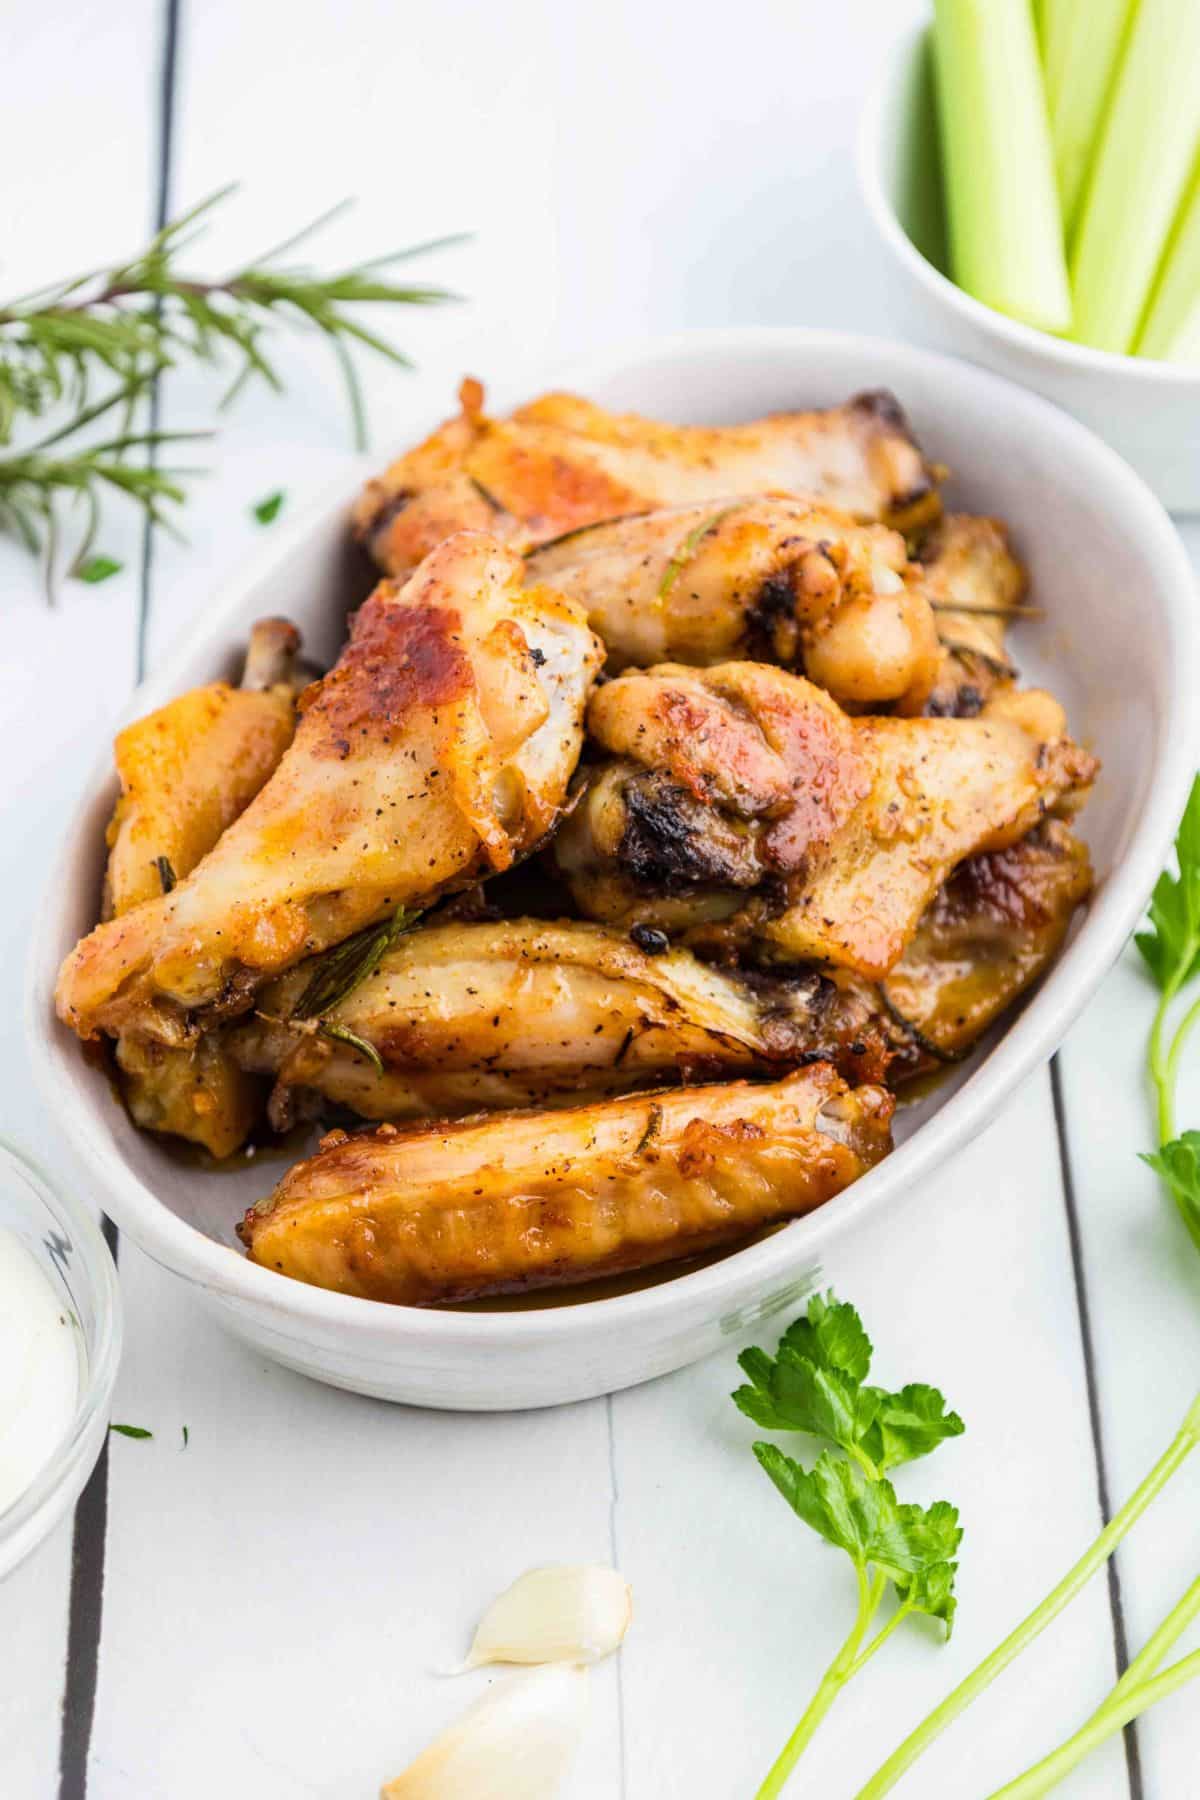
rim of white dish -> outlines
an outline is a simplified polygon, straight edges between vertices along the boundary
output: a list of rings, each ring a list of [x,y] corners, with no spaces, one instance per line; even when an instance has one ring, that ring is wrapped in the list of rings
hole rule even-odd
[[[96,1312],[94,1340],[86,1344],[83,1377],[70,1425],[48,1461],[41,1467],[31,1484],[0,1514],[0,1576],[11,1571],[48,1532],[80,1490],[99,1451],[98,1425],[108,1413],[120,1357],[123,1332],[121,1295],[114,1261],[95,1219],[73,1196],[59,1189],[30,1157],[5,1137],[0,1137],[0,1168],[10,1167],[28,1188],[49,1222],[53,1223],[79,1247],[81,1273]]]
[[[794,327],[763,326],[696,330],[638,341],[559,372],[557,380],[582,388],[642,364],[694,360],[697,354],[770,349],[784,364],[789,348],[828,358],[877,354],[892,364],[889,382],[903,389],[905,368],[997,396],[1026,410],[1032,429],[1050,430],[1070,453],[1103,468],[1124,493],[1127,524],[1162,573],[1171,646],[1172,689],[1156,745],[1156,776],[1127,857],[1095,898],[1079,932],[999,1044],[941,1110],[875,1168],[830,1202],[757,1243],[730,1251],[711,1264],[627,1294],[540,1309],[477,1313],[389,1304],[289,1281],[201,1233],[169,1210],[125,1163],[107,1133],[78,1106],[62,1106],[67,1054],[78,1049],[47,1021],[53,924],[45,908],[39,916],[26,991],[26,1017],[37,1077],[75,1149],[106,1193],[120,1197],[113,1216],[157,1261],[225,1301],[246,1301],[302,1332],[306,1324],[335,1329],[344,1340],[413,1340],[465,1348],[536,1347],[662,1320],[723,1315],[735,1321],[742,1301],[761,1293],[764,1280],[784,1282],[868,1215],[883,1175],[900,1197],[958,1148],[1055,1049],[1124,947],[1168,854],[1195,768],[1198,732],[1187,707],[1200,667],[1200,639],[1193,572],[1182,543],[1159,500],[1115,452],[1060,408],[1001,376],[938,353],[870,336]],[[207,636],[216,643],[243,602],[250,574],[244,566],[212,605]],[[140,710],[186,658],[182,649],[134,699]],[[281,557],[321,513],[319,502],[272,550]],[[51,875],[51,893],[66,880],[69,838]],[[1066,973],[1082,961],[1092,972],[1060,997]],[[260,572],[270,557],[265,545],[250,567]]]
[[[884,113],[901,68],[908,66],[934,27],[927,23],[902,36],[884,58],[865,104],[856,137],[855,163],[860,191],[876,229],[903,263],[931,294],[971,323],[1052,365],[1116,377],[1138,384],[1196,390],[1200,400],[1200,368],[1095,348],[1059,338],[1010,318],[965,292],[921,253],[899,221],[882,178]]]

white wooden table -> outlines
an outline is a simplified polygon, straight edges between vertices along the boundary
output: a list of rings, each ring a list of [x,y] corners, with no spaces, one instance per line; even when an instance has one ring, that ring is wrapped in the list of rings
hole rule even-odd
[[[459,1654],[480,1604],[529,1563],[614,1558],[634,1585],[638,1617],[620,1664],[603,1669],[570,1800],[743,1800],[782,1740],[849,1617],[846,1571],[791,1520],[751,1462],[724,1358],[608,1400],[540,1414],[476,1418],[401,1410],[325,1390],[260,1362],[221,1334],[181,1287],[124,1241],[119,1256],[129,1329],[114,1416],[154,1429],[150,1443],[115,1438],[75,1516],[0,1592],[0,1793],[4,1800],[186,1800],[368,1797],[470,1693],[430,1673]],[[462,371],[536,388],[564,357],[648,331],[727,322],[805,322],[887,332],[888,284],[856,202],[849,151],[858,103],[887,39],[922,11],[919,0],[753,0],[730,12],[633,0],[582,10],[544,0],[395,5],[394,0],[76,1],[8,0],[2,14],[3,293],[134,248],[156,219],[239,177],[248,185],[196,254],[225,265],[353,192],[360,207],[331,230],[321,256],[359,255],[462,228],[478,235],[431,270],[471,302],[396,322],[422,373],[370,373],[377,442],[396,441],[448,402]],[[1149,1135],[1140,1072],[1149,990],[1127,955],[1047,1072],[895,1221],[838,1250],[826,1274],[866,1314],[884,1378],[938,1380],[970,1429],[902,1487],[955,1497],[966,1521],[959,1627],[949,1648],[903,1633],[847,1696],[816,1742],[795,1791],[848,1797],[889,1747],[1061,1572],[1168,1439],[1200,1372],[1200,1265],[1135,1153]],[[3,1069],[0,1128],[76,1184],[79,1178],[30,1085],[20,1028],[22,953],[47,863],[71,802],[131,686],[261,534],[248,508],[280,487],[294,510],[346,461],[344,404],[323,344],[283,349],[289,393],[248,392],[207,456],[213,471],[188,506],[188,549],[112,511],[103,544],[125,571],[95,590],[68,583],[53,612],[19,553],[0,550],[6,654],[0,665]],[[976,1800],[1071,1730],[1112,1681],[1119,1633],[1135,1645],[1196,1571],[1200,1466],[1187,1471],[1102,1579],[920,1767],[901,1794]],[[1185,1692],[1081,1770],[1063,1791],[1078,1800],[1187,1800],[1200,1793],[1200,1706]],[[173,427],[207,420],[212,386],[189,378],[163,384],[163,416]]]

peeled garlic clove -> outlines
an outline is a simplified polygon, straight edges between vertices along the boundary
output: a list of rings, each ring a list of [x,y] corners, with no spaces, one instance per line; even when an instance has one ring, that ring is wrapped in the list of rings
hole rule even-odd
[[[494,1601],[479,1624],[465,1667],[471,1668],[490,1663],[548,1663],[552,1662],[593,1663],[615,1651],[621,1644],[632,1617],[632,1591],[616,1570],[600,1565],[552,1565],[528,1570]]]
[[[555,1665],[514,1674],[499,1681],[438,1737],[398,1777],[382,1786],[380,1800],[553,1800],[576,1749],[587,1713],[589,1677],[585,1668]]]

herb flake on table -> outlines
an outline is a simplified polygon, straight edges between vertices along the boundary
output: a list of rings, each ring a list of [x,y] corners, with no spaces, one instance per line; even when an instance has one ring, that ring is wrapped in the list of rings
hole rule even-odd
[[[72,571],[74,578],[89,585],[97,585],[123,570],[123,563],[113,558],[102,555],[92,555]]]
[[[109,1431],[131,1439],[144,1440],[153,1438],[154,1433],[149,1429],[125,1423],[109,1423]]]
[[[256,503],[252,509],[254,517],[260,525],[269,525],[278,517],[285,501],[285,491],[279,490]]]

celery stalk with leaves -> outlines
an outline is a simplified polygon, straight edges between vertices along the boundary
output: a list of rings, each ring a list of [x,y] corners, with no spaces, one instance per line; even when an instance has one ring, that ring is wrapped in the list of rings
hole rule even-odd
[[[1088,185],[1070,263],[1074,316],[1071,334],[1079,343],[1126,354],[1134,347],[1167,241],[1200,151],[1200,7],[1195,0],[1139,0]]]
[[[894,1393],[866,1383],[874,1349],[855,1309],[830,1295],[811,1299],[807,1312],[786,1331],[773,1358],[757,1347],[744,1352],[738,1361],[749,1382],[731,1396],[741,1411],[763,1430],[804,1434],[830,1445],[808,1468],[769,1442],[754,1443],[755,1457],[793,1512],[827,1542],[846,1553],[853,1567],[857,1602],[852,1624],[795,1728],[757,1791],[757,1800],[770,1800],[782,1793],[802,1753],[841,1692],[911,1614],[942,1620],[949,1635],[954,1613],[955,1559],[961,1536],[956,1508],[941,1500],[927,1507],[899,1502],[886,1471],[925,1455],[964,1427],[935,1388],[915,1383]],[[889,1594],[894,1604],[882,1625],[875,1621]]]
[[[1071,324],[1071,305],[1046,103],[1029,0],[935,0],[934,60],[953,280],[976,299],[1014,318],[1048,331],[1065,331]]]

